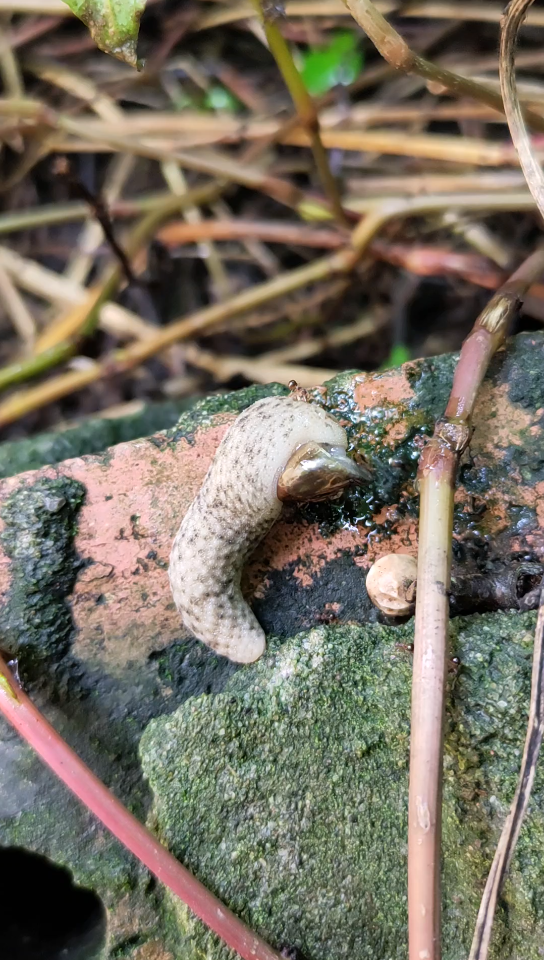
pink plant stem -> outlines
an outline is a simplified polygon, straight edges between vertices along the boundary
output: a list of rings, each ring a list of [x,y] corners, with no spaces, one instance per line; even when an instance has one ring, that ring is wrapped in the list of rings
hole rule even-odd
[[[279,954],[254,933],[196,879],[169,852],[114,796],[80,759],[42,715],[21,688],[17,685],[4,661],[0,656],[0,711],[43,761],[120,842],[232,949],[246,960],[282,960]]]
[[[510,322],[525,292],[544,269],[544,251],[540,248],[528,258],[493,297],[478,319],[462,348],[444,418],[436,423],[434,435],[423,451],[418,470],[420,509],[412,700],[408,841],[409,960],[439,960],[441,953],[440,917],[441,905],[440,869],[443,730],[445,680],[448,634],[450,573],[455,482],[460,457],[470,439],[472,416],[478,392],[492,356],[504,341]]]

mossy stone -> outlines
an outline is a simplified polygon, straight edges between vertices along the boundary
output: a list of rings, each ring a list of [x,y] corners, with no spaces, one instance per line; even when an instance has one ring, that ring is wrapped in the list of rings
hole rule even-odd
[[[48,431],[29,437],[0,443],[0,478],[5,478],[46,465],[85,455],[102,453],[108,448],[119,443],[137,439],[173,426],[178,420],[182,411],[191,406],[192,400],[185,398],[180,400],[148,404],[139,411],[128,415],[109,418],[94,417],[63,430]]]
[[[296,949],[307,960],[405,960],[407,953],[406,857],[411,655],[405,648],[412,638],[411,625],[395,629],[375,626],[320,627],[294,637],[280,648],[273,641],[261,662],[237,671],[221,693],[190,699],[173,714],[150,722],[141,741],[142,766],[154,793],[153,825],[172,851],[227,904],[278,949]],[[452,622],[452,646],[461,664],[450,680],[446,727],[444,832],[444,960],[466,960],[478,904],[495,843],[514,790],[523,744],[530,684],[534,615],[492,614]],[[496,920],[493,957],[540,959],[544,934],[544,777],[538,772],[529,815]],[[186,960],[223,960],[230,952],[182,906],[170,901],[178,952]]]
[[[20,658],[25,676],[37,675],[45,661],[59,661],[67,654],[72,639],[73,627],[71,611],[66,601],[73,588],[81,563],[77,557],[73,542],[77,527],[77,516],[86,492],[81,483],[71,478],[61,476],[53,479],[42,478],[30,485],[23,484],[8,497],[1,509],[5,527],[1,536],[2,546],[11,561],[11,586],[3,612],[0,630],[2,645],[12,656]]]
[[[192,407],[181,415],[175,426],[167,432],[168,439],[174,442],[184,439],[190,443],[194,443],[194,435],[197,429],[202,429],[210,424],[214,416],[220,413],[240,413],[254,403],[266,397],[288,395],[289,391],[287,386],[277,383],[255,384],[244,389],[225,393],[212,394],[195,402]]]

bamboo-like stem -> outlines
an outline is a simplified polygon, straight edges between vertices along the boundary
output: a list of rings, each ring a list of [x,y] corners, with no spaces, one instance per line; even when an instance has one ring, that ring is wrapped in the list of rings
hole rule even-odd
[[[505,110],[500,94],[485,85],[461,76],[428,61],[413,51],[399,34],[386,20],[370,0],[342,0],[355,20],[363,29],[387,62],[397,70],[409,74],[414,74],[427,81],[439,84],[456,97],[465,96],[484,103],[503,114]],[[544,117],[526,108],[523,115],[534,129],[544,132]]]
[[[4,661],[0,655],[0,712],[45,763],[105,826],[121,844],[136,857],[234,951],[245,960],[281,960],[281,956],[252,931],[198,881],[122,804],[92,772],[54,729],[14,680]]]
[[[289,47],[278,27],[277,20],[267,13],[262,0],[251,0],[261,20],[270,51],[274,58],[293,101],[301,126],[309,138],[318,174],[325,196],[329,199],[335,218],[339,224],[346,225],[346,220],[337,183],[331,171],[327,155],[322,141],[318,113],[313,100],[298,70]]]
[[[445,674],[447,650],[453,507],[455,478],[460,457],[469,442],[472,416],[478,391],[492,357],[506,337],[509,325],[525,292],[544,270],[544,250],[540,249],[531,255],[494,296],[479,317],[462,348],[444,418],[436,424],[434,435],[423,451],[418,471],[420,515],[412,699],[408,847],[409,960],[441,960],[440,920],[440,860],[442,757]]]

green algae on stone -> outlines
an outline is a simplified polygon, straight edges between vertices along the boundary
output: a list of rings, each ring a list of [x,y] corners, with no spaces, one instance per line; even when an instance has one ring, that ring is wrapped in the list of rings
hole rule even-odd
[[[492,358],[488,375],[497,385],[507,384],[509,399],[523,407],[535,411],[544,407],[544,381],[542,377],[542,368],[544,360],[544,334],[540,332],[518,334],[508,339],[504,349]],[[429,416],[436,417],[441,416],[447,404],[453,380],[453,376],[459,357],[459,353],[454,353],[412,362],[406,365],[406,374],[415,395],[410,406],[425,410]]]
[[[2,613],[0,632],[3,647],[20,660],[25,674],[35,674],[44,661],[57,662],[66,655],[70,646],[73,628],[71,612],[65,598],[71,593],[80,565],[74,547],[78,512],[83,502],[86,488],[79,482],[66,476],[53,479],[41,479],[31,485],[22,485],[7,498],[1,511],[5,526],[1,536],[2,546],[10,560],[11,586]]]
[[[212,394],[199,400],[186,412],[181,415],[175,427],[168,431],[167,435],[170,441],[177,442],[182,439],[186,439],[190,444],[194,443],[194,437],[196,430],[207,426],[218,413],[239,413],[256,402],[266,397],[288,395],[289,391],[287,386],[277,383],[258,384],[239,390],[226,393]]]
[[[542,374],[544,359],[544,334],[540,332],[520,334],[508,340],[505,351],[498,356],[499,369],[497,378],[500,383],[506,383],[508,387],[508,393],[510,401],[528,409],[534,411],[544,408],[544,381]]]
[[[425,411],[402,402],[398,403],[388,401],[362,409],[356,400],[353,381],[357,372],[351,371],[326,382],[324,392],[318,389],[312,392],[312,399],[320,404],[345,426],[348,439],[348,454],[363,456],[373,470],[373,480],[366,485],[348,488],[341,498],[316,504],[303,505],[300,509],[302,516],[310,522],[318,522],[323,533],[327,534],[341,527],[365,526],[365,535],[381,539],[389,537],[395,525],[389,518],[377,526],[374,519],[384,506],[398,503],[401,493],[408,483],[415,480],[422,437],[432,433],[433,421]],[[397,424],[401,426],[402,439],[391,441],[388,435]],[[384,379],[391,377],[389,372],[383,374]],[[408,509],[407,500],[401,510]]]
[[[512,443],[504,453],[504,464],[507,471],[519,473],[523,483],[531,487],[544,480],[544,451],[542,441],[544,426],[544,379],[542,375],[542,366],[544,362],[544,337],[543,333],[520,334],[508,342],[506,351],[501,357],[501,364],[498,375],[498,382],[507,384],[509,401],[541,417],[536,421],[541,431],[535,436],[534,427],[520,432],[517,443]]]
[[[380,627],[322,627],[297,636],[279,649],[273,642],[261,662],[238,671],[220,694],[191,699],[170,716],[152,722],[141,739],[143,769],[155,793],[153,824],[170,849],[225,902],[277,948],[297,948],[307,960],[406,960],[406,838],[411,660],[399,644],[412,640],[410,625],[395,629]],[[444,960],[466,960],[482,887],[496,841],[514,789],[523,745],[530,685],[534,615],[494,614],[456,620],[452,627],[454,649],[462,665],[451,681],[447,717],[444,829]],[[498,913],[492,958],[538,960],[544,938],[544,776],[538,771],[529,815]],[[181,904],[170,900],[170,912],[184,960],[222,960],[232,955]]]
[[[411,402],[411,408],[424,411],[428,417],[435,419],[443,415],[451,390],[455,368],[460,355],[456,353],[423,359],[410,363],[406,367],[407,378],[414,392],[414,396]]]
[[[191,401],[185,399],[180,401],[171,401],[146,405],[142,410],[128,415],[112,418],[92,418],[67,429],[43,433],[19,440],[0,442],[0,478],[10,477],[22,472],[87,454],[98,454],[119,443],[137,439],[171,427],[177,422],[183,410],[191,405]]]

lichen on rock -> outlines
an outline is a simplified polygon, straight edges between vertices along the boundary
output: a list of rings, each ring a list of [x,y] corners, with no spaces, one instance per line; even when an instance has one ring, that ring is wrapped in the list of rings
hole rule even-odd
[[[240,413],[256,402],[266,397],[287,395],[289,391],[287,386],[277,383],[255,384],[244,389],[223,393],[215,393],[196,401],[189,410],[182,413],[175,426],[167,432],[167,437],[172,441],[177,443],[181,438],[186,439],[189,443],[193,443],[196,430],[201,429],[211,423],[213,417],[219,413]]]
[[[19,657],[26,675],[34,675],[44,661],[59,661],[69,650],[73,629],[72,615],[66,599],[72,590],[81,564],[76,555],[73,542],[76,530],[77,514],[84,500],[85,490],[81,482],[60,475],[57,479],[42,478],[30,485],[23,484],[11,494],[3,505],[2,516],[4,527],[1,537],[2,547],[11,561],[11,587],[4,608],[0,633],[3,647],[15,657]]]
[[[4,478],[49,464],[55,464],[78,456],[101,453],[114,445],[143,437],[171,427],[177,422],[182,412],[191,405],[191,400],[184,398],[180,400],[159,402],[146,405],[140,410],[116,417],[101,418],[99,414],[66,429],[49,431],[11,441],[7,440],[0,443],[0,478]]]
[[[272,642],[263,661],[238,671],[219,694],[190,699],[172,715],[150,722],[141,741],[142,764],[154,793],[153,825],[172,851],[237,913],[279,949],[295,947],[306,960],[403,960],[407,956],[406,843],[411,658],[405,646],[412,639],[411,626],[393,629],[377,626],[318,627],[278,646]],[[453,646],[462,666],[451,678],[448,702],[445,768],[444,848],[444,960],[466,960],[478,904],[495,843],[513,792],[523,744],[530,680],[534,615],[495,614],[456,620],[452,626]],[[538,960],[544,938],[544,777],[538,773],[530,812],[497,917],[494,957]],[[172,900],[170,906],[175,943],[184,960],[221,960],[230,954],[182,905]]]

